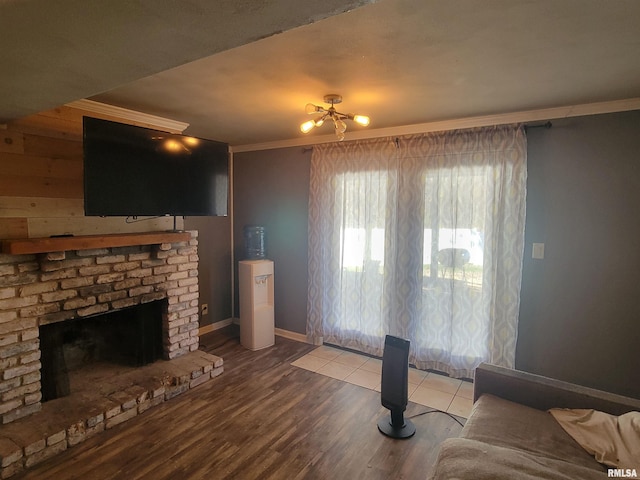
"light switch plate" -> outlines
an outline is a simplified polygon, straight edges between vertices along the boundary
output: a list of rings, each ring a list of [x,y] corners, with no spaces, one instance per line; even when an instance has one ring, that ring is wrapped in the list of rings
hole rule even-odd
[[[544,243],[533,243],[532,254],[532,258],[535,259],[544,259]]]

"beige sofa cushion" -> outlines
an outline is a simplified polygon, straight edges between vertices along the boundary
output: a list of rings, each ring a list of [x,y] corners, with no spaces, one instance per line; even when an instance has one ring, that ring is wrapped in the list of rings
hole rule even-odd
[[[607,473],[567,462],[543,457],[519,450],[491,445],[466,438],[451,438],[443,442],[434,470],[431,475],[431,480],[577,480],[592,480],[607,478]]]
[[[516,449],[534,454],[536,456],[573,464],[601,472],[606,470],[570,436],[565,432],[551,414],[487,394],[483,394],[474,405],[472,412],[461,433],[461,437],[495,446]]]

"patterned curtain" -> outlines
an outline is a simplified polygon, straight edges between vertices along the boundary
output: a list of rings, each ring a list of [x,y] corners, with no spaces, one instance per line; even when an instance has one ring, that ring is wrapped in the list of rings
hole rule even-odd
[[[502,126],[322,145],[316,146],[312,154],[309,213],[309,278],[307,334],[315,339],[381,356],[386,333],[411,340],[410,362],[419,368],[440,370],[456,377],[473,377],[473,370],[482,360],[512,368],[514,364],[523,252],[526,184],[526,138],[522,126]]]

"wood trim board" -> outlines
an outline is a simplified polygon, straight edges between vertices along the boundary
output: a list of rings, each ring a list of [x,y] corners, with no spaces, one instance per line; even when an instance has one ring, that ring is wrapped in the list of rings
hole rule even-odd
[[[148,232],[144,233],[73,236],[15,239],[2,240],[2,253],[9,254],[29,254],[75,250],[83,250],[103,248],[170,243],[190,241],[191,236],[190,232]]]

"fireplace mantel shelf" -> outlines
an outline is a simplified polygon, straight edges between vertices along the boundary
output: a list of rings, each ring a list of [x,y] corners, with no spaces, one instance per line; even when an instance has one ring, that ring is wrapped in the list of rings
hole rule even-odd
[[[97,235],[51,237],[2,240],[2,254],[30,254],[77,250],[84,250],[104,248],[182,242],[189,241],[191,237],[190,232],[147,232],[143,233],[132,233]]]

